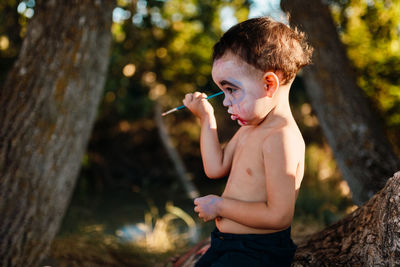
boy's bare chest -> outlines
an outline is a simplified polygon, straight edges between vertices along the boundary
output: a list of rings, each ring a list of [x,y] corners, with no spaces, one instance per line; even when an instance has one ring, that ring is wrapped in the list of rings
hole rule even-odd
[[[251,136],[239,141],[234,154],[231,170],[223,196],[244,200],[255,201],[266,201],[265,173],[264,162],[262,151],[262,143],[259,138],[251,139]]]

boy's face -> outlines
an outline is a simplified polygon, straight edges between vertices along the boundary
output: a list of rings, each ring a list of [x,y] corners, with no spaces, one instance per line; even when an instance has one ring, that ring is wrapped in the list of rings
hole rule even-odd
[[[231,53],[227,53],[221,58],[214,61],[212,69],[212,76],[214,81],[225,94],[223,105],[227,107],[232,120],[237,120],[240,126],[251,125],[257,125],[262,122],[269,112],[272,104],[271,99],[267,95],[264,85],[263,72],[253,67]]]

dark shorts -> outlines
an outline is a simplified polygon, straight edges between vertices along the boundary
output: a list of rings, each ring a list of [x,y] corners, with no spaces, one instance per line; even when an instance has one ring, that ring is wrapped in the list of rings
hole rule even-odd
[[[216,228],[211,234],[211,246],[195,265],[196,267],[211,266],[215,267],[222,266],[277,266],[281,267],[286,266],[290,266],[293,259],[296,247],[290,236],[290,232],[291,228],[289,227],[288,229],[278,232],[270,234],[238,234],[222,233]]]

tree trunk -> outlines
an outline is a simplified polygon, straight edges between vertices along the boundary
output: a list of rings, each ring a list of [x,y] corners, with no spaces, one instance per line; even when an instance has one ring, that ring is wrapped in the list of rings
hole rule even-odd
[[[396,172],[393,177],[389,179],[385,187],[364,205],[340,221],[318,233],[314,234],[299,246],[295,254],[294,266],[400,266],[400,172]]]
[[[363,206],[333,225],[317,233],[312,235],[304,242],[298,245],[298,246],[292,266],[394,266],[400,266],[400,172],[396,172],[393,177],[388,180],[386,186]],[[174,267],[186,267],[193,266],[199,258],[198,251],[203,249],[210,243],[209,239],[200,243],[185,254],[178,258],[170,259]]]
[[[34,15],[28,27],[18,59],[10,72],[0,93],[0,256],[0,266],[38,266],[40,260],[47,252],[54,237],[57,232],[71,196],[91,129],[93,125],[105,80],[111,39],[111,26],[113,1],[87,0],[75,1],[50,0],[37,0]]]
[[[325,136],[333,152],[344,179],[348,182],[355,203],[360,205],[370,198],[383,187],[388,177],[400,168],[400,161],[395,154],[385,134],[382,124],[361,90],[356,83],[357,78],[347,58],[345,50],[338,36],[328,7],[319,0],[302,1],[298,0],[281,0],[282,10],[290,12],[292,23],[298,26],[307,33],[309,41],[315,49],[313,60],[314,64],[305,68],[303,73],[307,92],[318,117]]]

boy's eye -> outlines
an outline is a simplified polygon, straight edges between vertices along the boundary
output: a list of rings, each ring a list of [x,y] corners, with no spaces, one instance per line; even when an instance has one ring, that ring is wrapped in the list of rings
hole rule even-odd
[[[235,89],[228,87],[226,89],[229,93],[233,93],[235,90]]]

